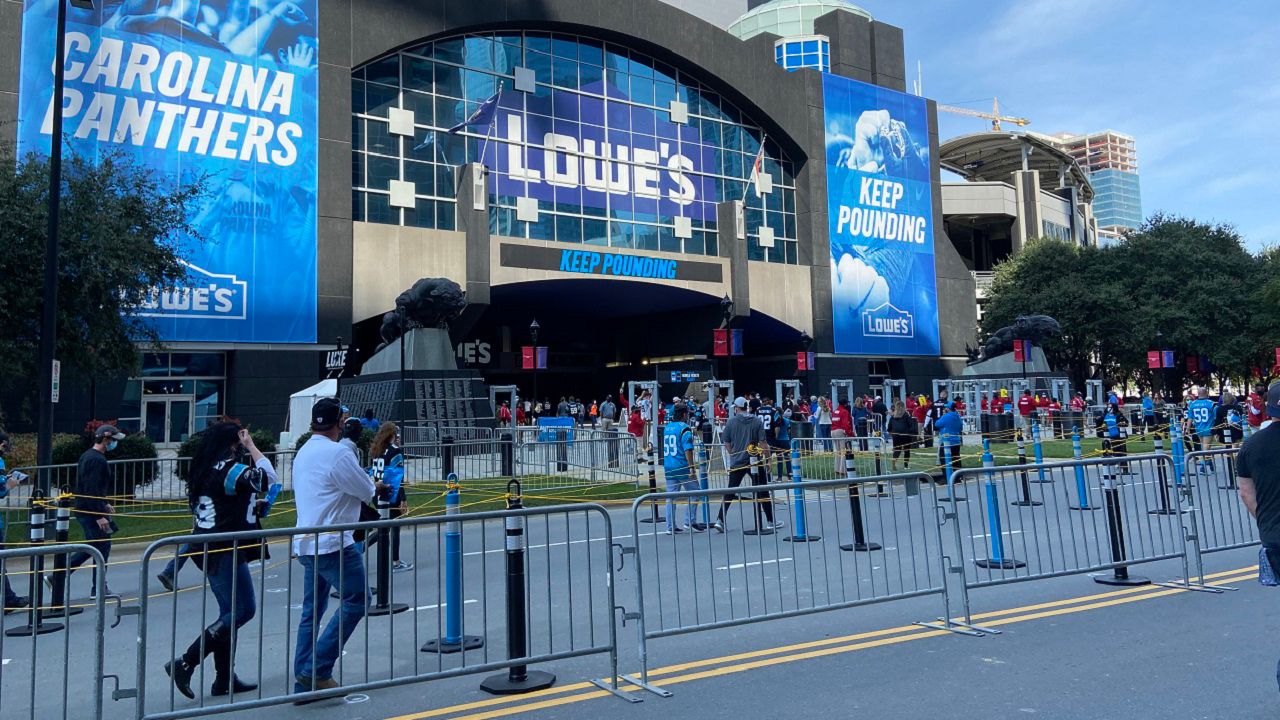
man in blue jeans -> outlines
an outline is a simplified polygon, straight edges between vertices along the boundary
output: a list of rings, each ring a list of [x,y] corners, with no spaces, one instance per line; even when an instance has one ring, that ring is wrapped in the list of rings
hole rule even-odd
[[[368,600],[364,562],[351,531],[318,532],[295,535],[292,550],[304,569],[304,595],[294,657],[295,693],[336,689],[340,684],[333,678],[334,666],[345,644],[365,614]],[[358,463],[355,456],[340,444],[342,407],[335,398],[322,398],[313,405],[311,420],[312,437],[298,451],[292,468],[298,527],[317,527],[359,522],[361,503],[370,500],[378,488]],[[340,601],[340,608],[321,631],[320,622],[326,609],[331,588],[336,588]]]

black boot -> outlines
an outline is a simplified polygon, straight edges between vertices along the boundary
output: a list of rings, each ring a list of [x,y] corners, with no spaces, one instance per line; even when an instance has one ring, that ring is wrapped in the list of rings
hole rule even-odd
[[[195,695],[190,683],[195,670],[209,654],[215,652],[219,645],[229,641],[229,634],[225,625],[219,620],[208,627],[189,647],[181,656],[165,664],[165,671],[171,678],[177,690],[187,698],[194,699]]]
[[[215,670],[215,678],[211,691],[211,696],[224,696],[232,693],[236,694],[247,693],[257,689],[258,685],[242,682],[233,672],[234,646],[229,636],[225,641],[215,646],[213,653]]]

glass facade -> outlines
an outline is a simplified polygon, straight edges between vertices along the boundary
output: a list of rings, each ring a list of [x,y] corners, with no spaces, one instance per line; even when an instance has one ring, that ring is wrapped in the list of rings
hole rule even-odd
[[[829,50],[829,40],[824,36],[814,36],[805,38],[790,38],[778,41],[775,45],[775,61],[785,69],[792,71],[802,68],[813,68],[825,73],[830,69]]]
[[[124,391],[118,426],[126,432],[146,431],[155,443],[168,444],[180,442],[192,433],[202,431],[219,419],[224,413],[226,358],[223,353],[144,353],[141,359],[141,375],[128,381]]]
[[[1110,169],[1090,173],[1089,178],[1095,192],[1092,208],[1098,226],[1106,228],[1114,227],[1136,229],[1140,227],[1143,219],[1142,215],[1139,174],[1118,170]]]
[[[857,14],[871,21],[872,17],[868,11],[843,0],[772,0],[750,10],[729,26],[728,31],[744,41],[763,33],[769,33],[782,37],[809,35],[814,34],[815,20],[826,13],[839,10]]]
[[[496,235],[621,248],[717,255],[716,202],[745,198],[749,259],[797,263],[794,166],[736,106],[686,73],[618,45],[574,35],[526,32],[454,36],[416,46],[353,70],[353,220],[445,229],[456,228],[455,166],[482,161],[490,170],[490,230]],[[494,120],[449,133],[497,93],[499,98]],[[391,202],[391,184],[412,183],[414,208],[395,207]],[[517,200],[536,198],[537,221],[522,220]],[[405,123],[405,112],[410,111],[413,137],[392,132],[392,119]],[[765,150],[760,172],[772,182],[750,183],[763,140]],[[760,246],[760,227],[772,228],[773,246]]]

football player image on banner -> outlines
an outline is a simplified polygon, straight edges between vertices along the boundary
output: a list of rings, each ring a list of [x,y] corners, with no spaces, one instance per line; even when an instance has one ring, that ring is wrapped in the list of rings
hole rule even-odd
[[[198,238],[173,237],[189,275],[179,287],[154,289],[135,310],[153,323],[162,341],[313,343],[316,339],[317,267],[316,255],[318,14],[315,0],[101,0],[91,9],[68,6],[66,45],[63,137],[65,151],[88,157],[117,151],[153,173],[164,189],[204,177],[208,190],[190,219]],[[49,153],[52,132],[52,96],[57,0],[27,0],[24,6],[18,140],[19,152]]]
[[[934,257],[933,218],[929,149],[929,127],[926,102],[921,98],[833,75],[824,75],[825,139],[835,352],[898,356],[937,355],[940,347]]]

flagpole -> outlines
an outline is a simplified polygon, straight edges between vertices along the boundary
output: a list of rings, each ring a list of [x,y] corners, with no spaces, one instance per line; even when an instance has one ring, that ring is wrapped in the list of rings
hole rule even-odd
[[[492,135],[496,125],[497,110],[496,106],[488,127],[485,138],[482,144],[480,155],[481,164],[484,165],[484,159],[490,137]],[[497,94],[497,105],[500,106],[503,85],[499,84]]]

